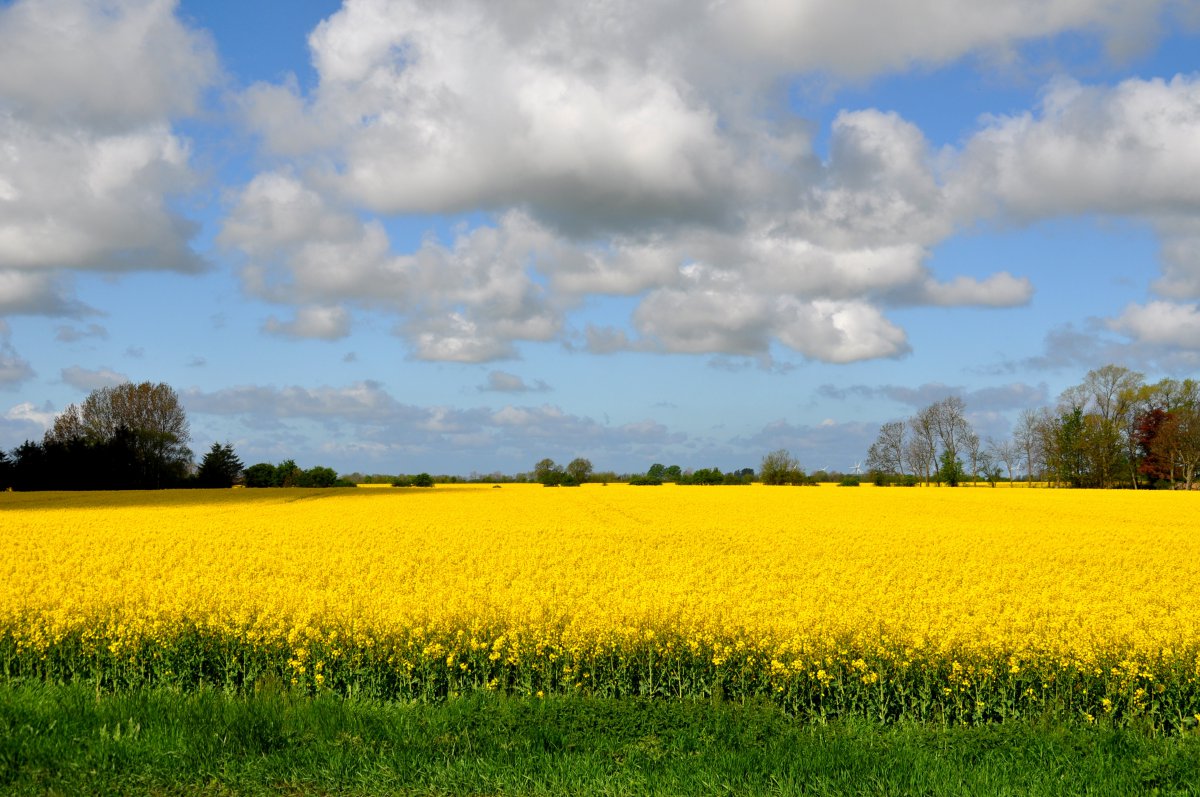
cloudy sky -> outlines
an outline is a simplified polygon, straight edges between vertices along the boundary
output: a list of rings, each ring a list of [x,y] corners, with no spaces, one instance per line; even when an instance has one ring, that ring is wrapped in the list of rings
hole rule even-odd
[[[1048,404],[1093,367],[1120,362],[1156,378],[1200,373],[1200,3],[1193,0],[910,0],[511,0],[0,0],[0,449],[37,437],[54,414],[97,387],[129,379],[171,383],[186,402],[196,451],[230,440],[246,462],[283,460],[376,472],[523,472],[541,457],[588,456],[599,469],[643,470],[653,461],[728,469],[756,465],[766,451],[785,446],[809,468],[852,468],[883,423],[951,393],[962,394],[980,431],[1001,437],[1019,409]]]

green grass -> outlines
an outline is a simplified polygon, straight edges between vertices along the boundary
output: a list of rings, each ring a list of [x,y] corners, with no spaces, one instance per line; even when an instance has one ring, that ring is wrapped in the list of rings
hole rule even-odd
[[[966,794],[1200,794],[1200,735],[1160,736],[1134,730],[1065,724],[1010,723],[951,729],[915,725],[799,724],[771,706],[570,697],[543,700],[477,695],[439,704],[382,703],[325,696],[312,699],[274,690],[238,697],[215,691],[141,690],[107,694],[79,685],[30,684],[0,686],[0,794],[241,795],[409,795]]]

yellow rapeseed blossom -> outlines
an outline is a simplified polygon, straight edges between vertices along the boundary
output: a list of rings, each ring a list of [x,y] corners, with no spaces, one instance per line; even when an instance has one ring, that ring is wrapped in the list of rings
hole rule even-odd
[[[241,689],[266,676],[307,688],[434,698],[476,689],[697,697],[766,695],[800,714],[980,721],[1061,709],[1081,716],[1142,717],[1163,725],[1197,712],[1200,692],[1200,496],[1185,493],[1032,489],[841,489],[587,485],[576,490],[525,485],[442,486],[433,489],[173,491],[149,493],[0,494],[0,672],[13,676],[94,678],[105,684],[214,682]]]

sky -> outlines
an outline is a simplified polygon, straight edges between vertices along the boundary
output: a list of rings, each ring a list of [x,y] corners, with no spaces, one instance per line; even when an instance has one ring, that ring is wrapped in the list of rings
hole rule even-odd
[[[889,1],[869,0],[345,0],[0,0],[0,449],[38,438],[57,413],[95,389],[128,380],[169,383],[182,397],[197,454],[229,441],[246,464],[286,460],[367,473],[514,473],[583,455],[599,470],[642,472],[655,461],[687,467],[755,468],[766,452],[785,447],[808,469],[853,470],[883,424],[949,395],[961,395],[980,436],[1003,439],[1021,409],[1051,405],[1090,370],[1113,362],[1157,378],[1198,376],[1200,352],[1200,2],[1194,0]]]

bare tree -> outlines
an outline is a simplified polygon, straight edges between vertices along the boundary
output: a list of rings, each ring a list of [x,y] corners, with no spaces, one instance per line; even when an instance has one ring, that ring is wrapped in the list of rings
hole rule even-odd
[[[953,459],[959,459],[961,451],[972,431],[966,417],[965,403],[959,396],[951,396],[930,406],[932,423],[943,452]]]
[[[929,485],[937,456],[937,435],[935,429],[934,413],[932,405],[921,410],[908,421],[910,435],[904,449],[904,458],[914,473],[923,477],[925,484]]]
[[[905,457],[905,423],[901,421],[894,421],[882,424],[878,437],[869,450],[866,462],[867,470],[885,473],[897,473],[902,475],[906,472],[904,467]]]
[[[1028,486],[1032,487],[1034,479],[1035,466],[1039,460],[1037,455],[1039,448],[1039,414],[1037,410],[1026,409],[1019,413],[1014,441],[1024,459],[1026,475]]]
[[[1013,480],[1014,465],[1018,463],[1021,452],[1015,440],[1007,438],[998,441],[992,438],[987,439],[986,450],[995,462],[1002,463],[1006,470],[1010,484]]]
[[[973,432],[968,432],[960,441],[962,446],[966,453],[970,466],[970,473],[972,484],[976,482],[984,452],[981,446],[980,438]]]

